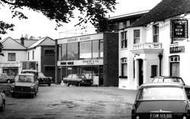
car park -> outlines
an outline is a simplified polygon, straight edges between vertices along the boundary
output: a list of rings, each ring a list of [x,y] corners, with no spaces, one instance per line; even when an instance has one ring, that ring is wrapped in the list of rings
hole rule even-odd
[[[5,73],[1,73],[0,76],[0,82],[3,83],[13,83],[14,81],[15,76],[9,76]]]
[[[33,97],[37,95],[38,91],[38,81],[35,77],[34,74],[30,73],[23,73],[25,74],[20,74],[17,76],[16,76],[15,80],[15,84],[14,82],[11,88],[11,93],[14,98],[17,95],[23,95],[27,94],[32,96]]]
[[[83,74],[69,74],[69,75],[63,78],[63,83],[66,83],[67,85],[68,86],[73,85],[82,86],[80,85],[91,86],[93,84],[93,80],[91,79],[87,79],[85,75]]]
[[[161,76],[153,78],[152,82],[155,83],[177,83],[182,84],[185,88],[186,93],[189,99],[190,99],[190,86],[185,84],[184,80],[180,77],[174,76]]]
[[[189,101],[185,92],[184,86],[178,83],[151,83],[147,84],[144,84],[140,86],[137,92],[136,98],[134,104],[133,104],[131,113],[132,119],[189,119],[190,117],[190,108]]]
[[[5,95],[3,91],[0,91],[0,110],[1,112],[5,110]]]

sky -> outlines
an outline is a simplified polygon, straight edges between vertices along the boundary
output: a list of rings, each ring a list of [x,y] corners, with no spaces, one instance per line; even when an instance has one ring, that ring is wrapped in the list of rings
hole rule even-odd
[[[68,24],[64,24],[64,26],[59,28],[57,29],[59,30],[55,30],[56,25],[54,21],[51,21],[46,17],[40,13],[35,12],[27,10],[24,11],[29,19],[25,20],[20,20],[17,18],[12,19],[11,17],[11,13],[8,8],[1,8],[0,11],[0,20],[15,24],[14,31],[10,31],[5,35],[1,35],[0,33],[0,37],[5,38],[10,36],[11,37],[16,39],[21,37],[22,36],[29,36],[27,37],[33,36],[37,38],[38,37],[43,37],[48,36],[54,39],[56,38],[60,38],[73,36],[87,34],[95,33],[94,29],[92,25],[88,25],[88,28],[84,30],[81,30],[80,27],[74,27],[74,25],[79,21],[76,19],[72,19]],[[162,0],[117,0],[117,2],[116,9],[114,13],[109,13],[108,15],[112,17],[112,16],[116,16],[126,14],[140,11],[149,10],[151,9],[161,1]]]

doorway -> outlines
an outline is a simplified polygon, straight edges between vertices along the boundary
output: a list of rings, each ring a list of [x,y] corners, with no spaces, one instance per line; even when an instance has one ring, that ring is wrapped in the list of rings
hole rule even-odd
[[[139,82],[138,82],[140,87],[141,84],[143,84],[143,61],[144,60],[140,59],[138,61],[139,70],[138,68],[139,72],[138,74],[139,78]]]

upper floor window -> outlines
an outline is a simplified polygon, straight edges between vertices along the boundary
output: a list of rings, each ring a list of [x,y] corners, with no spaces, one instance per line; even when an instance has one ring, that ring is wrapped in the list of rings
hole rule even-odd
[[[127,78],[128,74],[127,76],[127,69],[128,71],[127,66],[127,58],[123,57],[125,58],[121,58],[121,74],[120,78]]]
[[[125,32],[121,32],[121,48],[127,48],[127,31],[123,31]]]
[[[51,56],[55,54],[55,53],[54,49],[45,49],[45,56],[47,56],[51,55]]]
[[[138,29],[136,30],[134,30],[134,44],[140,43],[140,30]]]
[[[158,42],[159,40],[159,25],[157,24],[155,25],[153,25],[153,42]]]
[[[32,51],[32,58],[34,61],[34,51]]]
[[[8,53],[8,61],[16,61],[16,53]]]

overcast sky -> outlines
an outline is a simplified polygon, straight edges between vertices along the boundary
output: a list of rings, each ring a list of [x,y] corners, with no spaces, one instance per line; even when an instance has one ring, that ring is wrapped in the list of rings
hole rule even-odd
[[[77,28],[73,26],[77,23],[77,19],[71,20],[73,21],[68,24],[66,24],[61,28],[60,28],[57,30],[55,30],[55,23],[44,16],[42,14],[33,12],[28,12],[28,10],[26,15],[30,18],[27,20],[19,20],[15,18],[13,20],[11,17],[9,9],[2,8],[0,11],[1,14],[0,19],[1,20],[14,23],[15,25],[14,31],[12,33],[12,31],[5,35],[0,35],[3,38],[10,36],[14,38],[20,38],[21,36],[25,36],[25,35],[38,37],[41,36],[41,37],[48,36],[52,38],[58,38],[71,36],[76,35],[85,34],[94,33],[94,28],[93,30],[92,26],[89,26],[89,29],[81,31],[80,28]],[[114,13],[110,13],[110,16],[115,16],[129,13],[152,9],[155,5],[159,3],[162,0],[117,0],[118,4],[116,5],[116,9]]]

